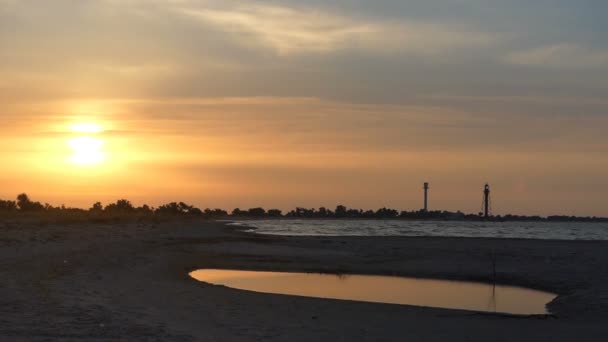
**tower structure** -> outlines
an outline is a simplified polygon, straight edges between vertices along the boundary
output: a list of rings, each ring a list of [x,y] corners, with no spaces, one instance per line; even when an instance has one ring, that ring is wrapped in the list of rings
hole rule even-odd
[[[428,212],[428,198],[429,184],[430,183],[426,182],[424,184],[424,212]]]
[[[491,214],[490,203],[490,188],[489,184],[486,183],[484,189],[484,193],[483,210],[484,218],[488,218]]]

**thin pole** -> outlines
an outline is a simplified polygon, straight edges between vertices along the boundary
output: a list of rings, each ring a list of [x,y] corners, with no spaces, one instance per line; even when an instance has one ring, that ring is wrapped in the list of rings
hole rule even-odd
[[[484,217],[487,218],[489,217],[489,204],[490,192],[490,188],[489,184],[486,184],[484,190]]]
[[[430,183],[426,182],[424,184],[424,211],[427,212],[428,212],[428,196],[429,184]]]

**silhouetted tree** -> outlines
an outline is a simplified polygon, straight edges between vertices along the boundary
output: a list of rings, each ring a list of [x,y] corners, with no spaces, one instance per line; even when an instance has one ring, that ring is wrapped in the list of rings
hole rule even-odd
[[[150,205],[145,204],[140,207],[136,208],[136,211],[141,214],[148,215],[150,215],[154,213],[154,209],[149,206]]]
[[[346,217],[347,213],[347,209],[346,207],[342,205],[338,205],[335,210],[335,217],[339,218]]]
[[[200,209],[196,207],[191,207],[187,213],[194,216],[203,216],[203,211]]]
[[[19,208],[19,210],[24,211],[42,211],[44,210],[44,206],[40,203],[31,201],[27,194],[24,193],[17,196],[17,204]]]
[[[60,208],[56,208],[51,205],[52,204],[46,203],[44,205],[44,210],[47,211],[55,211],[59,209],[62,209]]]
[[[177,202],[172,202],[167,204],[159,206],[156,210],[155,213],[160,214],[168,214],[175,215],[180,214],[180,208]]]
[[[348,209],[350,210],[347,210],[346,216],[350,218],[357,218],[362,216],[363,212],[363,210],[352,209]]]
[[[158,207],[155,211],[156,214],[171,215],[195,215],[199,216],[203,214],[203,213],[200,209],[182,202],[176,203],[178,202],[172,202]]]
[[[16,211],[18,207],[17,208],[17,203],[14,201],[10,201],[0,200],[0,211]]]
[[[133,212],[136,210],[135,209],[131,202],[125,199],[120,199],[122,200],[119,200],[115,203],[110,204],[105,207],[104,211],[110,213],[128,213]]]
[[[278,209],[270,209],[269,211],[268,209],[267,215],[270,217],[282,217],[282,211]]]
[[[261,208],[252,208],[248,210],[247,215],[251,217],[262,217],[266,215],[266,213],[265,209]]]
[[[97,202],[93,204],[93,205],[89,210],[90,212],[97,213],[102,213],[104,209],[103,210],[103,206],[101,202]]]
[[[364,212],[363,211],[362,217],[367,218],[375,218],[377,217],[377,213],[372,210],[368,210]]]
[[[209,209],[205,209],[203,213],[203,216],[206,218],[224,218],[228,216],[228,212],[224,211],[226,210],[219,209],[215,209],[213,210]]]
[[[398,211],[394,210],[395,209],[381,208],[375,213],[375,217],[380,218],[395,218],[399,215]]]
[[[333,216],[333,213],[329,210],[324,207],[320,207],[318,210],[318,217],[322,217],[321,218]]]

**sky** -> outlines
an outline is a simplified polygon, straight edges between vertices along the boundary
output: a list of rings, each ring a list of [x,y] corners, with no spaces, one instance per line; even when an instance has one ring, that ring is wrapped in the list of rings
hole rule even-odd
[[[608,134],[608,23],[604,18],[608,5],[605,0],[508,0],[379,0],[375,1],[107,0],[0,0],[0,151],[3,161],[0,176],[0,198],[12,198],[24,191],[38,201],[82,207],[123,198],[154,205],[170,201],[186,201],[201,207],[252,208],[335,207],[421,209],[423,182],[431,182],[430,209],[477,212],[481,209],[483,184],[491,183],[494,213],[587,215],[608,216]]]

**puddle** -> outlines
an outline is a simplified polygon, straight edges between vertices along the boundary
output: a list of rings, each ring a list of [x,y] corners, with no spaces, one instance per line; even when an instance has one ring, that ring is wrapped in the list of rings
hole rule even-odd
[[[471,282],[450,281],[382,276],[312,274],[306,273],[265,272],[205,269],[192,272],[190,276],[199,281],[249,291],[320,298],[396,304],[486,312],[522,315],[542,315],[547,314],[546,304],[557,298],[555,294],[530,289],[507,286],[495,286]]]

